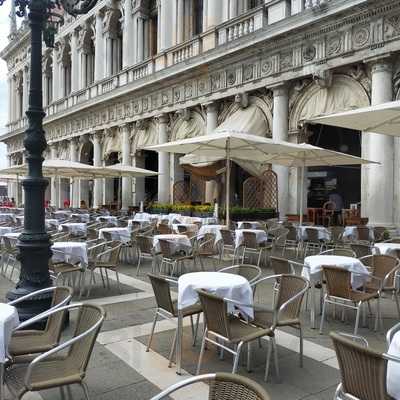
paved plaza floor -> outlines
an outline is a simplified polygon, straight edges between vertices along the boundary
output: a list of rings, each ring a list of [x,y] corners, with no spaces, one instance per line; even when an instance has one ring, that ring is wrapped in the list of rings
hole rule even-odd
[[[107,317],[97,341],[88,371],[87,378],[91,399],[102,400],[147,400],[170,385],[195,373],[200,347],[200,338],[193,347],[189,321],[185,321],[183,348],[183,376],[176,375],[174,366],[168,369],[168,356],[174,332],[174,324],[166,320],[158,323],[151,351],[146,353],[146,346],[154,314],[155,303],[152,288],[146,276],[151,268],[151,261],[143,263],[140,275],[136,277],[136,265],[127,263],[120,267],[120,276],[122,287],[122,294],[118,293],[115,276],[111,275],[111,284],[109,289],[103,288],[98,278],[89,298],[84,297],[80,300],[103,305],[107,313]],[[260,347],[258,343],[253,343],[252,372],[247,372],[244,363],[246,356],[244,352],[240,364],[239,373],[255,380],[264,386],[273,400],[318,400],[332,399],[339,380],[339,372],[336,359],[328,333],[334,331],[352,333],[354,324],[354,314],[350,312],[345,322],[334,320],[330,313],[324,334],[320,335],[318,330],[310,329],[309,310],[305,310],[305,301],[301,315],[305,332],[304,353],[304,368],[299,368],[299,344],[297,332],[291,329],[278,330],[277,337],[281,382],[277,382],[272,366],[268,382],[263,381],[265,366],[267,343],[263,340]],[[367,338],[371,346],[381,351],[386,350],[385,338],[386,330],[398,322],[394,301],[390,297],[383,300],[384,332],[373,332],[374,317],[368,317],[368,327],[360,328],[359,334]],[[232,367],[232,357],[228,354],[221,360],[214,347],[210,346],[204,356],[202,372],[230,372]],[[179,400],[198,400],[207,398],[205,384],[199,384],[178,393],[171,398]],[[51,390],[38,394],[30,394],[23,398],[52,400],[61,398],[59,390]],[[266,284],[256,290],[256,300],[271,301],[272,286]],[[12,282],[2,277],[0,281],[0,296],[4,297],[7,290],[14,286]],[[79,387],[71,387],[73,400],[84,399]],[[65,336],[71,331],[75,315],[71,315],[71,327],[66,330]],[[264,266],[263,270],[264,276],[273,273]],[[212,269],[212,264],[206,267]]]

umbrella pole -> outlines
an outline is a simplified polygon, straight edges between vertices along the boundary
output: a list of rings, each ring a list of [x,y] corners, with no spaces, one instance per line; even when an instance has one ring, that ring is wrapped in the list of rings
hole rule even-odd
[[[16,202],[15,206],[18,207],[19,207],[19,174],[17,174],[17,183],[16,198]]]
[[[227,164],[226,167],[226,224],[229,229],[230,223],[230,178],[231,172],[230,167],[231,169],[230,160],[230,141],[229,139],[227,140],[226,149]]]
[[[300,208],[300,225],[304,224],[303,223],[303,217],[304,199],[304,182],[305,172],[305,168],[304,164],[301,168],[301,185],[300,183],[301,189]]]

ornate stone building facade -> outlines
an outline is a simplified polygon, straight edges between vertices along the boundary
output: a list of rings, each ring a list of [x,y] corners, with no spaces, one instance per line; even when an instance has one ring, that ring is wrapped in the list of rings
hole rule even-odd
[[[173,183],[183,179],[184,172],[179,163],[179,155],[154,154],[141,150],[144,146],[212,132],[219,124],[248,119],[251,132],[294,142],[307,141],[356,154],[382,163],[355,171],[340,172],[332,178],[332,171],[310,170],[308,176],[309,189],[318,194],[318,184],[350,186],[350,195],[343,194],[345,203],[361,201],[363,214],[369,216],[372,223],[395,224],[400,223],[400,142],[396,139],[372,134],[346,133],[309,126],[304,122],[314,116],[390,101],[400,97],[400,3],[396,0],[170,0],[119,0],[100,2],[89,14],[76,19],[67,17],[58,31],[54,49],[45,49],[43,55],[43,81],[46,118],[44,124],[49,145],[46,157],[67,159],[101,166],[117,162],[160,170],[159,181],[122,179],[122,207],[136,204],[151,194],[161,202],[172,201]],[[18,31],[12,13],[10,42],[0,55],[8,64],[9,106],[8,132],[0,138],[7,144],[10,165],[23,163],[23,134],[26,118],[29,59],[29,33],[24,24]],[[279,202],[281,214],[296,213],[299,203],[300,173],[294,168],[275,167],[279,180]],[[114,201],[117,184],[113,180],[76,183],[76,206],[81,199],[94,206]],[[69,181],[63,180],[51,184],[47,197],[55,204],[61,204],[71,190]],[[352,182],[345,179],[355,173]]]

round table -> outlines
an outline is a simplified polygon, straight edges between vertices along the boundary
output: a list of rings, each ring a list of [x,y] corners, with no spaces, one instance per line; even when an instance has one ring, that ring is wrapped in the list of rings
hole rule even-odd
[[[159,240],[166,240],[172,243],[172,252],[177,253],[180,251],[188,252],[192,249],[192,245],[189,239],[186,235],[176,234],[164,234],[162,235],[155,235],[153,238],[153,247],[158,254],[161,250],[159,243]]]
[[[387,255],[391,255],[397,257],[397,255],[396,250],[400,250],[400,243],[376,243],[374,246],[374,247],[378,252],[378,254]]]
[[[358,240],[358,235],[357,226],[346,226],[343,233],[343,238],[345,238],[351,240]],[[370,240],[374,240],[374,230],[372,227],[368,227],[369,231],[369,236]]]
[[[331,236],[331,235],[328,229],[322,226],[298,226],[297,229],[298,240],[308,240],[307,231],[305,230],[310,229],[317,230],[318,234],[318,239],[321,240],[330,240]]]
[[[103,228],[99,230],[99,237],[100,239],[104,239],[104,232],[107,232],[111,234],[112,240],[120,241],[121,242],[126,243],[130,242],[131,238],[130,230],[128,228],[120,227],[121,228],[115,227],[117,228]]]
[[[63,231],[63,227],[66,227],[70,233],[74,234],[75,235],[86,235],[87,231],[87,225],[84,223],[64,223],[59,225],[58,229],[61,233]]]
[[[243,241],[243,232],[246,232],[255,233],[256,237],[256,240],[258,244],[267,242],[268,238],[268,237],[267,233],[263,230],[251,229],[239,229],[235,231],[235,247],[237,248],[242,245]]]
[[[87,244],[83,242],[55,242],[51,248],[55,251],[52,257],[53,261],[60,262],[67,262],[73,264],[81,263],[86,266],[88,262]]]
[[[217,242],[223,239],[220,231],[223,229],[227,229],[225,225],[204,225],[199,229],[198,236],[200,238],[204,237],[207,233],[210,233],[215,235],[215,241]]]

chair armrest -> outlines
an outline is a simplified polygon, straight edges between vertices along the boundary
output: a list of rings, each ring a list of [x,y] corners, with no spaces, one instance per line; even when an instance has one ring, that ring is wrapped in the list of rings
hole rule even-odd
[[[369,347],[369,343],[368,342],[364,337],[357,335],[348,334],[348,333],[339,332],[339,335],[357,342],[363,346],[367,348]]]
[[[13,306],[22,302],[38,295],[43,294],[54,291],[57,288],[55,287],[48,287],[50,288],[45,288],[31,293],[21,297],[6,304]]]
[[[275,275],[271,275],[266,277],[261,278],[258,280],[250,284],[253,287],[258,285],[258,284],[271,279],[276,279],[282,276],[278,274]]]
[[[310,286],[308,282],[307,283],[306,287],[299,292],[294,296],[288,300],[283,304],[280,307],[277,311],[276,317],[278,322],[280,318],[280,316],[289,305],[300,297],[304,295],[306,293]]]

